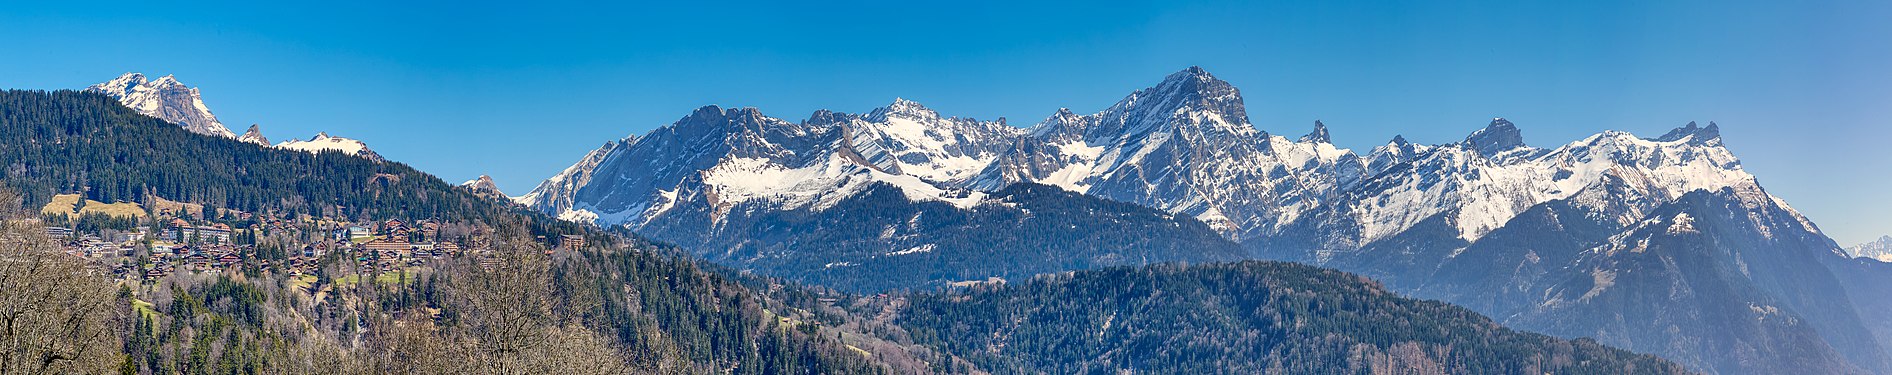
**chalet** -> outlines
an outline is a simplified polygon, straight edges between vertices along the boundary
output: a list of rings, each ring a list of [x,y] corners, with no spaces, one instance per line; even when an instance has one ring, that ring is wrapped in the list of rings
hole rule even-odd
[[[229,243],[233,229],[226,224],[216,223],[208,226],[200,226],[195,228],[195,233],[200,241],[218,243]]]
[[[362,244],[362,249],[368,251],[380,252],[385,251],[397,251],[395,252],[410,250],[412,245],[405,242],[392,241],[385,239],[379,239]]]
[[[228,267],[233,265],[242,261],[242,258],[234,252],[226,253],[216,258],[216,262],[223,267]]]
[[[212,259],[208,256],[204,254],[198,253],[185,258],[185,263],[190,270],[197,271],[205,271],[211,269],[211,263]]]
[[[410,245],[410,256],[414,258],[428,258],[437,256],[436,245],[431,243],[415,243]]]
[[[586,241],[584,237],[580,235],[561,235],[559,238],[559,243],[557,247],[567,249],[581,249],[586,245]]]
[[[72,237],[74,231],[70,228],[60,227],[45,227],[44,229],[47,236],[57,239],[67,239]]]
[[[452,242],[440,242],[435,244],[435,253],[442,255],[458,255],[461,251],[460,246]]]
[[[381,231],[385,233],[392,233],[397,230],[406,230],[406,223],[398,219],[390,219],[381,223]]]
[[[441,225],[435,221],[429,220],[421,223],[420,226],[420,234],[427,239],[432,240],[437,238],[438,232]]]

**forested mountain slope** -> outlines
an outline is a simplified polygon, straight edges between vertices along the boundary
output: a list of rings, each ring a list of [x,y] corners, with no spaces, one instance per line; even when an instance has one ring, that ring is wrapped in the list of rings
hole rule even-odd
[[[308,154],[197,134],[129,109],[95,92],[0,91],[0,183],[24,193],[26,207],[37,207],[54,194],[73,192],[95,200],[152,203],[160,199],[252,212],[259,216],[313,216],[339,219],[428,218],[485,227],[491,256],[448,259],[420,269],[401,272],[355,269],[345,260],[303,281],[287,277],[270,263],[246,259],[245,272],[181,274],[140,285],[134,282],[116,296],[117,317],[146,316],[117,321],[112,347],[124,347],[120,362],[131,371],[205,373],[432,373],[626,369],[641,372],[696,373],[880,373],[892,371],[843,348],[829,335],[785,328],[779,319],[794,310],[721,274],[703,270],[670,250],[548,218],[453,186],[399,163],[379,163],[336,153]],[[582,235],[591,246],[546,257],[543,236]],[[32,251],[60,257],[56,249]]]
[[[1607,347],[1587,339],[1567,340],[1507,329],[1470,310],[1442,303],[1403,298],[1362,277],[1322,268],[1279,262],[1250,261],[1196,266],[1158,265],[1141,268],[1113,268],[1043,276],[1030,281],[914,298],[897,320],[919,342],[959,354],[995,373],[1283,373],[1306,374],[1359,373],[1601,374],[1680,374],[1686,370],[1659,358]]]
[[[179,129],[163,120],[141,115],[100,94],[69,91],[12,91],[0,92],[0,164],[0,180],[26,194],[28,206],[43,204],[54,193],[77,193],[102,202],[145,202],[158,198],[254,212],[265,211],[365,219],[431,217],[449,220],[506,216],[537,221],[465,191],[455,189],[439,179],[398,163],[378,163],[333,152],[314,154],[278,150],[218,137],[206,137]],[[580,226],[546,223],[571,232]]]

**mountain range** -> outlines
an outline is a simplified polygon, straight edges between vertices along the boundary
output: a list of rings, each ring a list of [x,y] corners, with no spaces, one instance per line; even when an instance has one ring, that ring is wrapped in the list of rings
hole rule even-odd
[[[1856,257],[1869,258],[1876,259],[1885,262],[1892,262],[1892,235],[1887,236],[1882,236],[1875,241],[1859,244],[1847,249],[1849,253]]]
[[[626,229],[679,245],[712,260],[758,272],[836,285],[894,288],[1107,265],[1227,259],[1224,246],[1177,231],[1150,242],[1125,244],[1101,233],[1162,227],[1205,228],[1245,257],[1322,265],[1373,277],[1397,292],[1464,305],[1510,326],[1565,337],[1594,337],[1604,343],[1662,355],[1698,370],[1721,373],[1774,373],[1799,369],[1830,373],[1892,373],[1886,312],[1854,303],[1886,287],[1862,281],[1892,270],[1856,262],[1803,215],[1765,190],[1721,141],[1719,125],[1691,123],[1652,138],[1612,130],[1547,149],[1528,145],[1519,126],[1499,117],[1455,143],[1423,145],[1396,138],[1363,154],[1331,145],[1326,124],[1316,121],[1311,132],[1295,138],[1265,132],[1249,122],[1239,89],[1194,66],[1089,115],[1062,108],[1030,128],[944,115],[904,98],[865,114],[819,111],[796,123],[768,116],[753,108],[705,107],[644,135],[613,140],[514,201],[561,218]],[[996,243],[1035,244],[976,253],[982,268],[953,268],[943,276],[937,263],[870,263],[972,242],[928,235],[950,231],[916,225],[941,216],[953,228]],[[1017,185],[1058,187],[1033,196],[1066,202],[1057,206],[1089,213],[1111,202],[1128,203],[1125,214],[1169,223],[1078,225],[1009,194]],[[1104,254],[1070,254],[1079,259],[1136,259],[1132,262],[1046,262],[1037,238],[1076,239],[1061,250],[1109,248]],[[1176,238],[1193,239],[1199,252],[1164,247]],[[862,284],[869,277],[894,283]]]

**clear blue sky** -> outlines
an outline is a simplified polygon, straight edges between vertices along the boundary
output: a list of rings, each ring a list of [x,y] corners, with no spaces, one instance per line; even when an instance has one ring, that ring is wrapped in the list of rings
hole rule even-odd
[[[1454,141],[1498,115],[1515,121],[1533,145],[1554,146],[1609,128],[1651,136],[1691,120],[1720,122],[1728,144],[1773,193],[1784,197],[1847,246],[1892,231],[1892,39],[1892,2],[1868,1],[1289,2],[1041,3],[798,2],[638,5],[472,1],[420,5],[240,2],[221,4],[38,2],[8,4],[0,15],[0,88],[81,88],[128,71],[174,75],[201,89],[214,112],[236,131],[258,122],[270,138],[308,137],[319,130],[364,140],[381,153],[455,182],[490,173],[509,194],[520,194],[601,143],[671,122],[701,105],[750,106],[795,121],[820,108],[860,113],[904,96],[951,115],[1034,123],[1061,107],[1091,112],[1189,65],[1200,65],[1244,90],[1252,120],[1262,129],[1285,134],[1304,134],[1316,118],[1326,121],[1340,146],[1363,150],[1399,134],[1426,144]]]

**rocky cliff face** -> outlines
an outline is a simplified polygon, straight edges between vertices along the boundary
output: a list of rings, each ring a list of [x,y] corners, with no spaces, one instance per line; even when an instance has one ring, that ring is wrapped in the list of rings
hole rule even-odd
[[[118,99],[123,104],[143,114],[175,123],[195,133],[236,139],[235,134],[225,127],[206,106],[197,88],[187,87],[170,74],[151,81],[140,73],[127,73],[115,79],[88,87],[87,91],[99,92]]]

